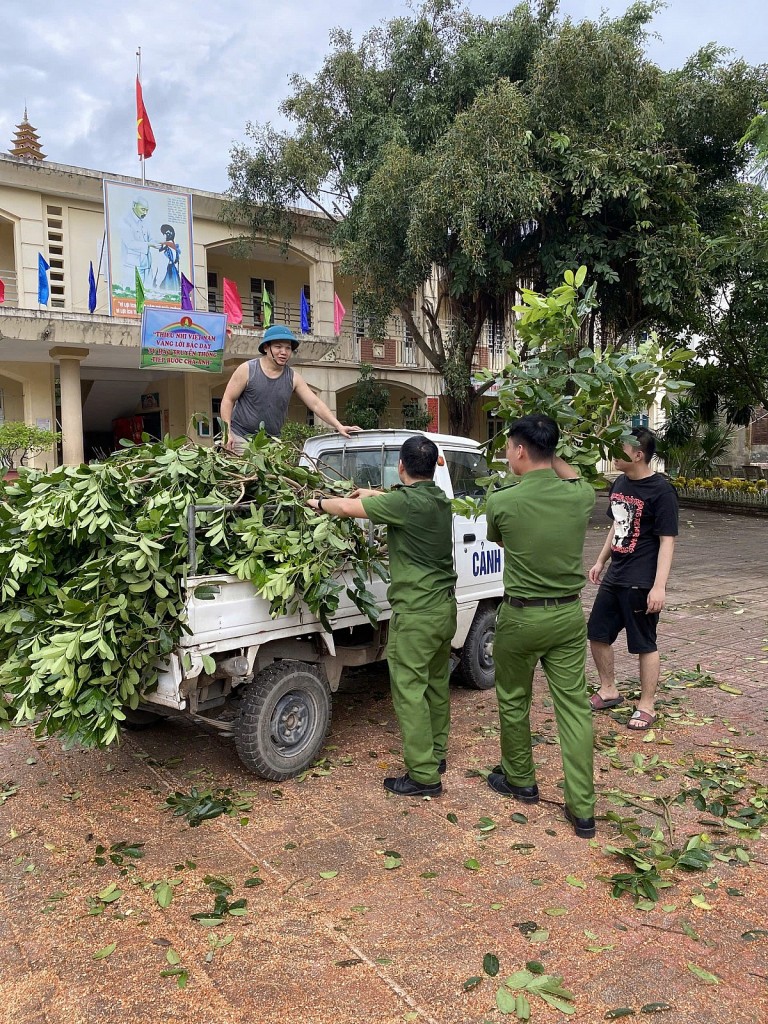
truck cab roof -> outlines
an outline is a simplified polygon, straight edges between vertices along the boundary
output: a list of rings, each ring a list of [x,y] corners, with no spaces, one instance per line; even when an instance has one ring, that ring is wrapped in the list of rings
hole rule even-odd
[[[422,434],[436,443],[439,448],[463,448],[473,450],[481,449],[480,443],[474,439],[446,434],[404,429],[376,429],[359,431],[348,438],[337,432],[323,433],[307,439],[304,444],[304,453],[311,458],[331,445],[368,448],[381,446],[394,447],[393,442],[401,444],[410,436]]]

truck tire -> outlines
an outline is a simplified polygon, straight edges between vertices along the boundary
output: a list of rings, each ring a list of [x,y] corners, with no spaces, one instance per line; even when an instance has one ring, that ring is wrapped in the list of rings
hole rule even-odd
[[[313,665],[299,662],[281,661],[269,666],[260,672],[246,690],[242,702],[240,715],[235,724],[234,733],[236,748],[241,761],[249,770],[266,779],[280,781],[293,777],[310,766],[317,758],[330,728],[332,713],[331,692],[321,670]]]
[[[496,608],[491,604],[481,604],[478,608],[465,640],[460,661],[462,678],[466,685],[479,690],[493,689],[495,683],[495,670],[493,660],[493,644],[496,628]]]

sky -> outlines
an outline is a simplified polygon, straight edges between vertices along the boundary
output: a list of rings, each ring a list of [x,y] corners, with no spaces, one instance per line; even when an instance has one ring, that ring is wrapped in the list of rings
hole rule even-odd
[[[312,78],[328,50],[329,33],[335,26],[350,30],[356,40],[377,22],[409,13],[404,0],[340,0],[328,5],[312,0],[282,0],[268,5],[257,0],[168,0],[154,4],[109,4],[87,0],[4,0],[0,56],[0,150],[7,151],[26,107],[49,160],[119,174],[140,175],[135,139],[135,99],[136,49],[141,47],[144,100],[158,146],[146,166],[147,180],[216,191],[228,188],[227,167],[231,145],[246,141],[245,126],[250,120],[283,125],[278,106],[290,91],[289,78],[294,72]],[[699,48],[713,41],[753,64],[768,62],[768,21],[764,14],[765,0],[672,0],[655,18],[650,29],[659,37],[648,39],[648,56],[664,69],[679,67]],[[623,14],[629,3],[594,0],[561,0],[560,13],[576,20]],[[468,0],[471,12],[492,19],[514,8],[514,0]]]

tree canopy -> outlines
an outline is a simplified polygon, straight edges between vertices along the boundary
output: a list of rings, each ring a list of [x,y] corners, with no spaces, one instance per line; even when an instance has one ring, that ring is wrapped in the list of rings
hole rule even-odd
[[[296,227],[294,205],[310,202],[338,251],[342,270],[357,280],[356,307],[375,324],[397,307],[425,358],[444,376],[452,430],[467,431],[478,387],[470,368],[485,323],[505,324],[522,285],[544,293],[561,281],[566,268],[587,264],[599,301],[583,327],[587,344],[636,342],[652,330],[693,333],[703,328],[703,303],[729,287],[726,260],[711,264],[712,240],[732,236],[752,203],[754,188],[744,178],[751,151],[740,143],[766,94],[768,71],[733,59],[713,45],[698,52],[679,70],[665,73],[646,57],[643,45],[658,2],[635,2],[621,17],[579,21],[558,17],[557,0],[521,4],[493,21],[475,16],[454,0],[427,0],[411,15],[382,23],[356,43],[348,32],[335,30],[323,67],[310,79],[295,75],[282,109],[292,128],[280,132],[269,124],[249,124],[250,145],[234,147],[230,169],[233,222],[245,219],[256,236],[276,233],[287,240]]]

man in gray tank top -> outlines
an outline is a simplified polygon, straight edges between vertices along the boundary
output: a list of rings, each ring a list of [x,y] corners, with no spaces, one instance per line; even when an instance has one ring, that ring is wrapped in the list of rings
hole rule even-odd
[[[242,455],[247,440],[262,428],[272,436],[278,436],[285,422],[291,397],[294,392],[310,410],[344,436],[360,428],[342,425],[326,405],[311,389],[300,375],[287,365],[292,354],[299,346],[299,341],[288,327],[276,325],[267,329],[259,346],[261,357],[242,364],[235,370],[227,385],[222,399],[220,415],[228,430],[228,449]]]

